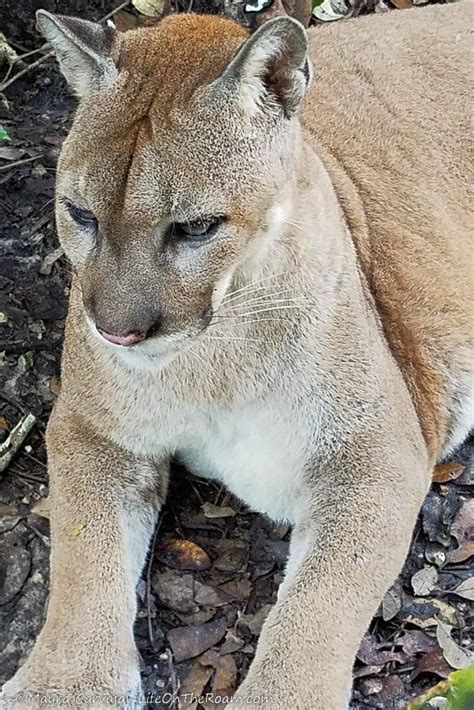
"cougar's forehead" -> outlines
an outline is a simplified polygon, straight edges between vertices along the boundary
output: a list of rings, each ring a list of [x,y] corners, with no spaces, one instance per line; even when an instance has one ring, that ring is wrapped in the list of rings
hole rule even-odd
[[[71,133],[65,145],[59,168],[63,180],[73,182],[80,192],[92,193],[102,202],[105,211],[136,195],[141,203],[146,193],[163,203],[172,201],[174,209],[179,207],[179,200],[195,200],[197,185],[202,193],[206,191],[206,185],[231,185],[232,176],[241,160],[238,140],[222,107],[216,108],[208,96],[196,100],[200,87],[206,87],[221,74],[246,36],[246,31],[235,23],[215,16],[199,17],[184,14],[166,19],[157,26],[119,35],[113,50],[119,73],[110,90],[82,101]]]

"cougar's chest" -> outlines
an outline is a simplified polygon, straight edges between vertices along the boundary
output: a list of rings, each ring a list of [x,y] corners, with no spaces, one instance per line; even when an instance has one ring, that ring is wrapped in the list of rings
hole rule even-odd
[[[281,406],[273,405],[249,404],[231,410],[213,409],[194,414],[190,420],[190,425],[182,434],[177,451],[179,457],[189,470],[198,475],[219,480],[253,509],[266,514],[274,520],[294,521],[297,504],[298,481],[304,469],[305,449],[304,436],[298,421]]]

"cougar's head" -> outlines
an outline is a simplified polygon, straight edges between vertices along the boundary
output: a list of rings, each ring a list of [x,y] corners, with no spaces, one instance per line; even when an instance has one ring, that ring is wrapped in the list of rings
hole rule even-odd
[[[299,129],[296,111],[310,81],[306,34],[300,23],[285,17],[270,21],[250,37],[235,23],[216,17],[185,14],[166,19],[157,26],[118,34],[113,28],[38,11],[38,23],[56,52],[63,74],[80,99],[73,126],[63,148],[58,167],[57,194],[57,221],[60,239],[76,271],[85,311],[92,329],[112,345],[159,352],[165,342],[177,344],[205,329],[239,273],[253,260],[260,259],[283,227],[282,193],[292,174]]]

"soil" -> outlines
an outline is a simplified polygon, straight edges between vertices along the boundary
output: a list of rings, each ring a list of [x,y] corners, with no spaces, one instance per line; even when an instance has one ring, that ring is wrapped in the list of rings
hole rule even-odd
[[[44,436],[46,422],[58,392],[61,345],[68,298],[69,266],[59,250],[54,225],[53,202],[56,159],[75,105],[53,63],[47,62],[10,85],[0,117],[12,140],[0,142],[0,442],[27,411],[38,417],[29,438],[4,474],[0,474],[0,685],[11,677],[30,649],[44,619],[48,593],[49,522],[45,500],[48,490]],[[225,490],[176,468],[170,493],[150,557],[138,588],[139,610],[135,633],[143,664],[144,690],[154,694],[175,693],[181,684],[199,695],[204,688],[232,692],[249,667],[266,611],[275,600],[288,549],[289,532],[245,508]],[[454,458],[465,466],[456,480],[435,483],[422,511],[405,568],[372,623],[356,662],[352,708],[397,708],[450,672],[449,653],[438,645],[436,629],[440,616],[450,623],[456,643],[465,649],[469,638],[469,602],[451,591],[473,572],[469,564],[468,515],[474,477],[474,442],[470,441]],[[0,13],[0,27],[19,54],[42,44],[34,28],[34,11],[40,6],[97,20],[114,7],[109,0],[46,1],[42,0],[4,1]],[[433,582],[428,590],[416,586],[411,577],[424,568],[432,568]],[[198,563],[188,555],[193,544],[199,546]],[[219,7],[218,0],[213,5],[201,3],[197,9]],[[166,696],[153,707],[169,707]],[[203,708],[215,707],[208,701]]]

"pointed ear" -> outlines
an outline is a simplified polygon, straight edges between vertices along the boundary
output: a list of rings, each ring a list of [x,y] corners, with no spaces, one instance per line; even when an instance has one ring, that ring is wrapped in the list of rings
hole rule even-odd
[[[277,17],[262,25],[241,47],[220,79],[237,84],[244,108],[252,114],[259,109],[264,108],[267,102],[271,101],[279,103],[288,119],[294,113],[303,98],[311,80],[312,72],[308,52],[308,42],[305,30],[301,23],[289,17]]]
[[[116,67],[110,55],[111,49],[116,32],[113,28],[80,19],[58,15],[54,15],[44,10],[39,10],[36,15],[38,24],[42,32],[51,45],[59,62],[62,73],[73,90],[81,97],[92,91],[101,89],[108,85],[117,71]]]

